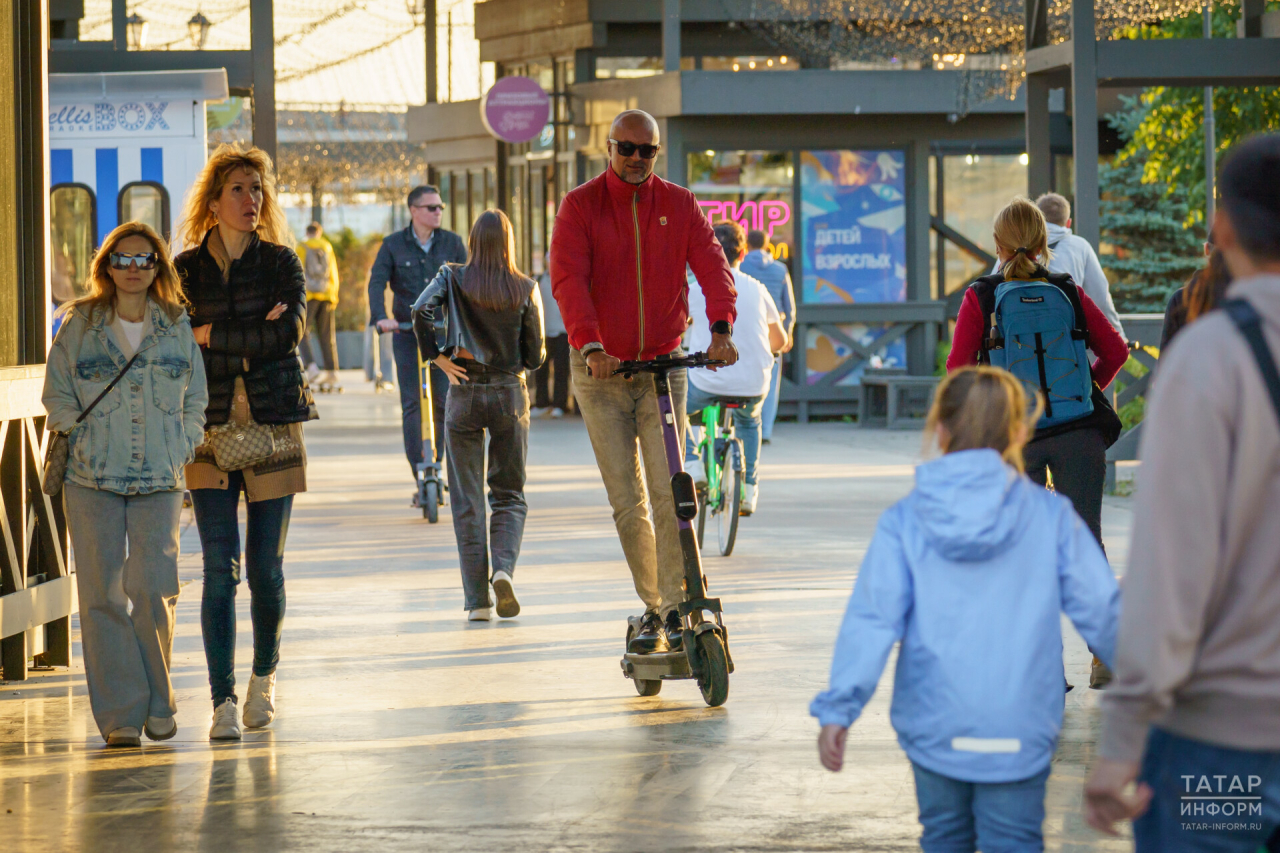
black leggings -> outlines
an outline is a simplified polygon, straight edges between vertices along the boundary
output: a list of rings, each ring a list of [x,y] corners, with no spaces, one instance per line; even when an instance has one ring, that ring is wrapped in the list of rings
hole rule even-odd
[[[1106,471],[1106,443],[1099,429],[1086,427],[1033,441],[1024,450],[1026,473],[1033,481],[1043,486],[1047,484],[1047,474],[1052,473],[1055,491],[1070,499],[1076,511],[1102,546],[1101,513]]]

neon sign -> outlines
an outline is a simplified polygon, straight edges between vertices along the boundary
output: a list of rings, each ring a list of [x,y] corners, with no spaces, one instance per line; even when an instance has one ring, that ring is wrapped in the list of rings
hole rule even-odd
[[[767,241],[772,242],[774,229],[787,223],[791,218],[791,207],[787,202],[779,200],[744,201],[740,203],[726,200],[699,200],[698,203],[710,221],[736,221],[748,230],[757,230],[765,232]]]

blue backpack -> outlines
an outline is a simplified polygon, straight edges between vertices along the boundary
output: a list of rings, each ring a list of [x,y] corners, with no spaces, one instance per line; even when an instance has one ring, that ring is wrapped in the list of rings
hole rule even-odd
[[[998,274],[979,278],[972,284],[983,314],[985,330],[980,361],[1007,370],[1020,379],[1029,391],[1039,390],[1045,401],[1045,410],[1036,428],[1054,427],[1086,417],[1094,411],[1092,373],[1086,350],[1087,327],[1078,289],[1068,274],[1049,274],[1040,267],[1034,280],[1005,280]]]

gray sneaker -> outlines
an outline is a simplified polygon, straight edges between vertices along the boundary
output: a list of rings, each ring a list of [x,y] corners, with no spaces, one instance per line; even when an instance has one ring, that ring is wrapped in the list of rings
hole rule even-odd
[[[237,707],[234,699],[228,698],[215,708],[213,722],[209,734],[209,740],[240,740],[242,735],[240,726],[237,716]]]
[[[246,703],[243,713],[243,723],[246,728],[260,728],[268,725],[272,722],[276,710],[274,704],[274,690],[276,677],[274,672],[267,676],[260,677],[256,675],[251,675],[246,697]]]

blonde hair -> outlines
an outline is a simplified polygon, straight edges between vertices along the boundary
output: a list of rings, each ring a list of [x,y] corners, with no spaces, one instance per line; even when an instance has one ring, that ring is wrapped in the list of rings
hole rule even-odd
[[[185,249],[200,246],[206,233],[217,224],[217,218],[210,208],[210,204],[220,198],[232,172],[241,169],[257,173],[262,182],[263,198],[256,232],[261,240],[291,247],[295,244],[293,235],[276,197],[276,181],[272,161],[267,153],[256,147],[243,148],[239,143],[221,144],[213,153],[186,196],[178,238]]]
[[[143,222],[131,221],[119,226],[109,233],[91,261],[89,274],[86,283],[88,294],[61,306],[58,313],[66,313],[78,308],[86,309],[83,313],[87,320],[98,309],[115,311],[116,286],[109,272],[110,255],[123,240],[131,236],[142,236],[150,242],[158,256],[155,278],[147,291],[148,298],[157,303],[173,322],[182,315],[187,301],[182,291],[181,283],[168,246],[153,228]]]
[[[927,418],[925,430],[926,443],[931,443],[937,438],[939,426],[945,430],[947,444],[941,449],[946,453],[985,448],[996,450],[1006,462],[1021,471],[1025,470],[1022,452],[1043,409],[1043,400],[1037,390],[1032,409],[1023,385],[1012,373],[990,366],[967,366],[949,374],[938,386]]]
[[[1013,256],[1005,263],[1002,271],[1005,279],[1030,279],[1040,263],[1047,264],[1052,256],[1047,245],[1047,229],[1045,217],[1039,207],[1024,196],[1017,196],[996,215],[993,225],[994,235],[998,248]]]

